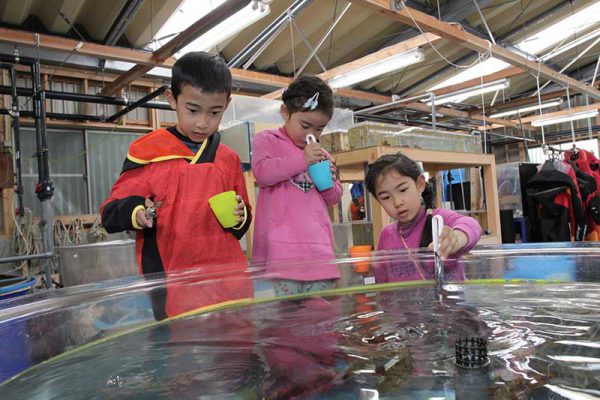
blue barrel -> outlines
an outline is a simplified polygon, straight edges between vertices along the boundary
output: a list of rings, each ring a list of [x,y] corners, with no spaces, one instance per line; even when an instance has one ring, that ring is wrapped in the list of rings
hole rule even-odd
[[[26,321],[24,318],[11,321],[0,325],[0,382],[30,367],[31,365]],[[31,293],[36,282],[36,278],[20,277],[16,277],[0,275],[0,310],[10,306],[10,302],[3,302],[7,299],[25,295]]]

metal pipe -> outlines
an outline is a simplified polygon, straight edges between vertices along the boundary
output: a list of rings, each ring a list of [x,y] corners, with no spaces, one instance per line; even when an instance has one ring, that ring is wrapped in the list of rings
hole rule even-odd
[[[22,57],[18,55],[1,54],[0,52],[0,62],[5,62],[13,64],[19,64],[31,66],[37,61],[35,59],[27,57]]]
[[[436,128],[436,119],[435,102],[436,96],[434,92],[430,92],[430,98],[432,110],[432,128],[435,132]]]
[[[38,100],[34,95],[32,103],[33,115],[35,123],[35,133],[36,145],[37,153],[36,151],[37,160],[38,178],[41,180],[44,175],[43,164],[40,155],[42,147],[41,140],[40,128],[39,117],[39,104]],[[38,81],[35,79],[39,79],[39,74],[36,74],[36,65],[35,63],[31,65],[31,72],[33,80],[33,93],[35,94],[37,90]]]
[[[286,29],[287,23],[282,23],[276,28],[274,32],[272,32],[269,36],[256,51],[243,65],[242,69],[248,69],[254,62],[266,49],[276,38],[282,30]]]
[[[122,116],[133,110],[141,105],[146,103],[150,100],[160,95],[166,91],[170,87],[165,85],[141,98],[135,102],[130,104],[126,107],[120,111],[114,114],[107,119],[107,122],[113,122]]]
[[[36,132],[37,152],[39,178],[36,188],[37,196],[41,204],[41,213],[39,225],[42,238],[42,242],[45,253],[54,253],[54,241],[52,229],[53,223],[53,210],[51,201],[54,191],[53,185],[50,179],[49,169],[48,148],[48,140],[46,126],[45,94],[40,74],[40,65],[37,60],[32,66],[34,97],[34,105]],[[46,284],[49,289],[53,288],[52,281],[52,264],[48,259],[44,259],[43,266]]]
[[[55,113],[49,112],[51,113],[46,113],[47,118],[67,120],[84,122],[85,121],[99,122],[103,122],[104,118],[100,116],[89,115],[75,114],[69,114]],[[21,117],[28,117],[35,118],[35,114],[30,111],[22,111],[19,113]],[[11,115],[11,110],[7,109],[0,109],[0,115]]]
[[[295,72],[295,76],[299,75],[305,68],[314,56],[315,56],[319,49],[326,40],[336,26],[351,6],[351,3],[348,3],[342,11],[336,18],[330,27],[319,42],[314,48],[304,62],[300,68]]]
[[[287,23],[288,15],[293,16],[307,6],[312,0],[296,0],[293,4],[289,6],[287,10],[281,14],[270,24],[253,40],[228,62],[228,67],[239,67],[250,55],[254,51],[262,46],[264,41],[269,39],[274,33],[276,35],[281,30],[280,26]]]
[[[17,82],[16,71],[14,65],[10,70],[11,74],[12,92],[12,122],[14,139],[15,161],[17,183],[14,188],[17,192],[17,196],[19,215],[21,217],[25,215],[23,200],[22,170],[21,159],[20,129],[19,112],[19,98],[16,90]]]
[[[405,124],[408,126],[423,126],[432,127],[432,123],[430,121],[412,120],[408,121],[407,119],[397,118],[390,116],[367,114],[354,113],[355,119],[373,121],[377,122],[400,123]],[[438,123],[435,125],[439,128],[449,130],[457,130],[464,131],[464,127],[456,126],[450,124]]]
[[[17,93],[17,86],[16,71],[13,64],[5,64],[0,64],[0,68],[7,69],[9,70],[11,78],[11,109],[8,113],[12,118],[12,124],[14,140],[16,178],[15,191],[17,194],[17,199],[19,214],[19,216],[24,216],[23,195],[22,176],[20,142],[19,106],[19,99]]]
[[[420,100],[426,98],[431,98],[433,94],[431,91],[430,93],[414,96],[407,98],[399,99],[391,102],[376,106],[374,106],[357,111],[358,113],[363,114],[372,114],[377,113],[382,111],[393,110],[395,106],[410,102],[416,100]]]
[[[62,92],[49,90],[44,92],[47,99],[82,102],[126,106],[130,104],[126,99],[122,98],[100,95],[93,95],[87,94]],[[148,102],[145,104],[139,106],[142,108],[172,110],[168,103],[160,102]],[[17,92],[19,96],[31,97],[33,94],[33,90],[29,88],[17,88]],[[0,85],[0,94],[11,94],[11,87]]]
[[[51,258],[54,256],[54,252],[47,252],[45,253],[28,255],[20,256],[16,256],[6,257],[0,258],[0,264],[3,263],[9,263],[30,260],[31,260]]]
[[[308,39],[304,33],[300,28],[293,17],[290,17],[290,20],[293,25],[296,29],[297,31],[300,35],[306,46],[308,47],[309,51],[314,51],[314,50]],[[322,68],[322,69],[324,73],[327,69],[322,61],[315,51],[314,57]]]
[[[574,63],[582,57],[592,48],[598,43],[600,42],[600,37],[593,42],[585,48],[582,52],[577,54],[569,63],[562,68],[560,69],[559,73],[562,73],[561,74],[566,70]],[[537,95],[553,81],[549,80],[544,84],[533,94],[530,96],[532,97]]]

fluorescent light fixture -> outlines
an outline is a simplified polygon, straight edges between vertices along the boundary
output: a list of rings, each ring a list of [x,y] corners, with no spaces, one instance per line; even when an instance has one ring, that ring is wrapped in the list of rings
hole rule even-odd
[[[461,102],[470,97],[508,88],[511,82],[507,79],[500,80],[489,82],[482,85],[464,89],[435,97],[435,104],[439,105],[452,102],[457,103]],[[427,102],[427,105],[431,105],[431,102]]]
[[[397,54],[339,75],[334,77],[328,81],[330,87],[335,88],[346,87],[402,68],[414,64],[418,63],[423,61],[425,57],[424,52],[418,48],[402,53]]]
[[[592,118],[598,115],[598,110],[593,110],[589,111],[581,112],[573,114],[537,120],[531,122],[531,125],[535,127],[540,127],[542,126],[559,124],[565,122],[573,121],[588,118]]]
[[[270,6],[265,2],[260,2],[260,6],[255,1],[251,1],[247,6],[220,23],[176,53],[175,57],[191,51],[209,51],[218,45],[224,44],[236,34],[259,20],[270,14]],[[165,38],[152,44],[153,51],[169,40],[207,14],[213,9],[221,5],[225,0],[208,1],[186,0],[176,12],[171,16],[167,22],[158,33],[155,38]]]
[[[579,34],[580,32],[593,26],[600,20],[600,2],[597,1],[571,15],[553,23],[548,27],[539,32],[526,37],[515,46],[532,55],[540,55],[544,50],[552,48],[565,39]],[[502,61],[492,57],[469,68],[450,78],[446,79],[438,84],[433,86],[427,90],[429,91],[456,84],[482,76],[491,74],[510,67],[508,63]],[[557,54],[552,52],[548,59],[553,57]]]
[[[599,36],[600,36],[600,28],[597,29],[566,44],[561,46],[539,58],[542,61],[546,61],[559,55],[569,50],[586,42]]]
[[[529,112],[557,106],[563,103],[562,99],[557,100],[545,103],[533,105],[516,109],[509,110],[494,114],[490,115],[490,118],[500,118],[516,114],[523,114]]]
[[[208,51],[231,38],[236,34],[261,19],[270,14],[270,6],[261,4],[257,9],[253,2],[242,9],[213,28],[195,40],[180,51],[184,54],[191,51]]]

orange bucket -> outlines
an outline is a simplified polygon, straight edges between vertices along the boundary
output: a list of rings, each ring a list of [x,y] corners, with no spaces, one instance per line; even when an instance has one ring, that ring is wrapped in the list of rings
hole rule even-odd
[[[357,246],[353,246],[349,248],[349,253],[351,258],[364,257],[369,257],[371,253],[372,245],[359,245]],[[357,273],[365,273],[369,271],[369,261],[363,261],[359,262],[354,262],[354,271]]]

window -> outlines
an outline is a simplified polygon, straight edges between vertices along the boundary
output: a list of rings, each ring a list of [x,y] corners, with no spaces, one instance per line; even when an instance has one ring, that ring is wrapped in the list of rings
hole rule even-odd
[[[93,214],[98,213],[101,203],[108,195],[113,184],[119,176],[130,143],[141,135],[128,133],[93,131],[70,130],[48,129],[48,141],[50,178],[54,185],[54,195],[51,200],[55,215]],[[38,181],[38,165],[36,155],[35,128],[22,128],[21,133],[22,161],[24,196],[24,205],[32,210],[35,216],[41,214],[40,204],[35,192],[35,186]]]
[[[168,126],[176,124],[177,120],[176,113],[174,110],[167,110],[157,109],[157,117],[158,121],[161,126],[167,125]],[[167,102],[166,96],[162,95],[156,98],[156,101],[161,102]]]
[[[107,118],[115,114],[118,110],[116,105],[104,104],[88,103],[90,115],[99,116],[103,116]],[[99,82],[98,84],[89,84],[87,94],[95,95],[102,94],[102,86]]]
[[[119,176],[122,169],[123,162],[127,153],[130,144],[141,135],[128,133],[114,132],[87,131],[87,141],[89,173],[90,203],[90,213],[98,213],[102,202],[107,198],[114,183]]]
[[[52,99],[50,105],[48,112],[52,112],[62,114],[84,114],[84,103],[67,100],[62,100]],[[54,79],[50,81],[50,89],[54,91],[70,93],[77,93],[79,94],[83,92],[83,88],[81,82],[58,81]]]
[[[54,195],[52,199],[53,210],[56,215],[87,214],[87,192],[84,179],[85,173],[85,155],[82,131],[48,129],[48,148],[50,176],[55,188]],[[41,208],[35,192],[35,186],[38,181],[38,166],[36,154],[36,140],[34,128],[22,128],[21,133],[22,165],[22,175],[24,191],[24,204],[33,211],[35,215],[41,215]]]
[[[145,108],[138,107],[127,114],[127,121],[133,123],[138,123],[142,124],[147,125],[149,120],[149,109]],[[148,94],[148,91],[144,88],[138,88],[132,87],[127,90],[127,97],[130,102],[134,102],[140,99]]]

